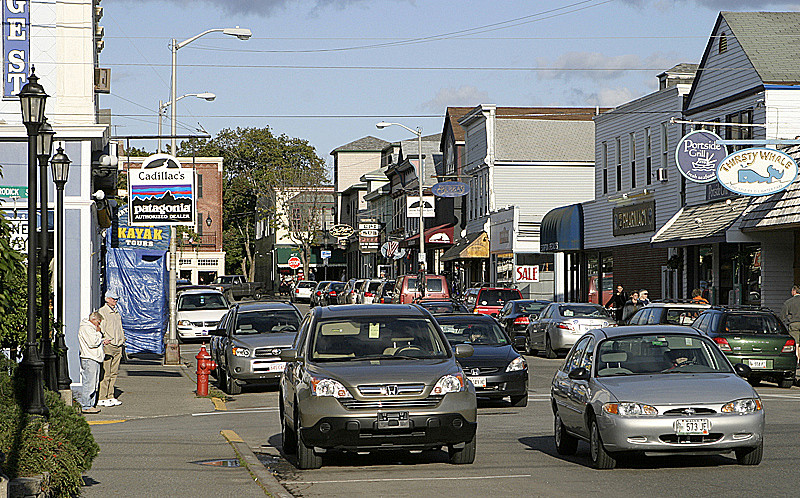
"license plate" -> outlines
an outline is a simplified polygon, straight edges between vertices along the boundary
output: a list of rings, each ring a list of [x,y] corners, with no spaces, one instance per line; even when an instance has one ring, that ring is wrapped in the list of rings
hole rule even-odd
[[[476,388],[481,388],[486,387],[486,383],[487,383],[486,377],[469,377],[469,379],[473,384]]]
[[[768,367],[768,363],[767,365],[768,360],[756,360],[750,359],[749,361],[748,359],[748,364],[751,368],[762,369],[767,369]]]
[[[385,413],[378,413],[377,418],[377,423],[378,429],[386,429],[409,428],[410,426],[409,412],[387,412]]]
[[[705,435],[709,434],[710,426],[710,421],[707,419],[680,419],[675,421],[674,429],[676,434],[681,435]]]
[[[202,330],[201,333],[201,335],[206,336],[210,333],[209,332],[208,330]]]
[[[276,363],[271,365],[268,367],[268,371],[273,372],[283,372],[285,369],[285,363],[281,362],[280,363]]]

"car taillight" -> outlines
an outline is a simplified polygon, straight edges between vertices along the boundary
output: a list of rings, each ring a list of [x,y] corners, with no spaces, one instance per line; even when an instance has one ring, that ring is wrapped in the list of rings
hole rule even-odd
[[[722,351],[732,351],[732,350],[727,340],[723,337],[715,337],[714,336],[713,341],[718,344],[718,345]]]
[[[796,344],[794,339],[788,339],[783,347],[781,352],[784,353],[790,353],[795,351],[796,345]]]
[[[519,316],[521,317],[517,317],[514,321],[514,324],[529,324],[529,318],[525,316]]]
[[[331,291],[329,295],[332,297],[336,297],[337,294],[336,291]]]
[[[381,304],[385,304],[385,300],[384,298],[380,298],[380,302]]]
[[[373,293],[369,292],[365,292],[365,297],[373,297]]]
[[[565,322],[558,322],[555,324],[557,328],[568,330],[575,330],[573,324]]]
[[[317,296],[321,296],[321,291],[317,291],[316,294]]]
[[[295,293],[299,293],[299,289],[300,291],[299,287],[298,289],[295,289]]]

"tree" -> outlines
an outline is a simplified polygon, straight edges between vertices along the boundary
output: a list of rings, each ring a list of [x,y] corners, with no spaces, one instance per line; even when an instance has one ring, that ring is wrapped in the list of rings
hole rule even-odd
[[[25,343],[26,338],[27,302],[27,269],[24,263],[24,256],[13,247],[11,242],[12,226],[0,212],[0,347],[9,347],[14,348]]]

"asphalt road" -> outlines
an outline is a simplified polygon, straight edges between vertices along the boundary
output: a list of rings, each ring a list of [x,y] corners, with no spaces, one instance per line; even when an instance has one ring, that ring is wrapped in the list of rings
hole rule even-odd
[[[296,469],[281,453],[277,387],[249,387],[227,403],[227,410],[205,418],[214,419],[213,425],[234,430],[245,440],[288,490],[297,496],[473,496],[481,494],[503,495],[568,496],[602,493],[641,493],[653,496],[718,496],[750,493],[762,496],[791,496],[797,494],[800,447],[797,443],[800,430],[800,388],[782,389],[765,384],[757,388],[764,401],[767,417],[764,458],[760,467],[737,466],[734,456],[642,458],[623,462],[613,471],[595,471],[587,463],[588,446],[582,442],[575,457],[562,457],[555,452],[552,434],[553,418],[549,403],[549,384],[553,374],[563,361],[529,357],[530,382],[529,406],[515,409],[505,402],[480,404],[476,462],[472,465],[456,466],[448,464],[445,451],[417,454],[381,453],[361,456],[338,454],[326,455],[322,469],[306,471]]]

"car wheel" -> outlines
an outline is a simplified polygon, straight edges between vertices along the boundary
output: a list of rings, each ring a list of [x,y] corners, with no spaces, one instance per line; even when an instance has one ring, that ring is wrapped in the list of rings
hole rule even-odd
[[[763,439],[759,444],[759,445],[753,448],[740,448],[735,450],[735,453],[738,464],[752,466],[758,465],[761,463],[763,455]]]
[[[260,300],[263,296],[262,291],[259,290],[254,293],[253,296],[255,300]]]
[[[282,449],[285,454],[294,454],[297,449],[296,435],[292,427],[290,427],[285,418],[283,401],[281,396],[280,407],[280,416],[282,432],[281,434],[282,438]]]
[[[242,389],[241,387],[230,374],[226,372],[225,379],[225,391],[227,394],[234,395],[240,394]]]
[[[296,454],[297,462],[297,467],[300,469],[319,469],[322,465],[322,457],[314,453],[313,448],[306,445],[302,439],[302,434],[299,427],[299,418],[297,413],[295,411],[295,421],[294,425],[297,445],[296,444],[297,450]]]
[[[757,386],[761,384],[761,378],[755,377],[749,377],[747,380],[750,385],[755,386]]]
[[[226,390],[226,374],[225,370],[221,367],[217,367],[217,384],[220,389],[224,391]]]
[[[545,354],[546,358],[550,359],[554,359],[557,358],[557,353],[554,349],[553,351],[551,341],[549,335],[546,336],[545,347]]]
[[[790,388],[794,385],[795,381],[795,378],[789,378],[787,379],[781,379],[778,383],[779,387],[782,388]]]
[[[510,399],[511,404],[515,407],[526,407],[528,404],[528,396],[526,392],[524,395],[516,396],[511,396]]]
[[[591,421],[589,448],[589,455],[592,466],[597,469],[613,469],[616,464],[616,459],[609,453],[605,450],[599,431],[598,425],[594,417]]]
[[[554,419],[554,435],[555,445],[558,453],[562,455],[573,455],[576,453],[578,445],[578,439],[567,433],[559,414],[556,412]]]
[[[459,449],[455,448],[452,446],[448,446],[449,462],[452,464],[471,464],[474,462],[476,450],[476,438],[474,435],[471,440],[465,443],[464,447]]]

